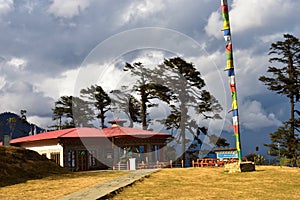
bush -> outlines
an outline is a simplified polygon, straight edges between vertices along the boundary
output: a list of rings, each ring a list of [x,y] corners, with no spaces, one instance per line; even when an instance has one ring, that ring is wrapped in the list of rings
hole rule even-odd
[[[246,156],[247,160],[254,162],[256,165],[262,165],[266,164],[266,160],[265,157],[259,154],[256,155],[255,153],[250,153],[250,154]]]

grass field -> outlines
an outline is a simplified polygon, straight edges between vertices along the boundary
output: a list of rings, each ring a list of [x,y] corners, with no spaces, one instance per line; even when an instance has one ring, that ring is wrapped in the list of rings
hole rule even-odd
[[[257,171],[253,172],[229,174],[224,172],[224,168],[199,168],[177,169],[164,169],[154,174],[140,182],[138,182],[131,186],[126,188],[112,199],[114,200],[125,199],[170,199],[175,200],[182,199],[186,200],[195,199],[248,199],[260,199],[265,200],[284,199],[293,200],[300,199],[300,168],[294,168],[267,166],[257,166]]]
[[[128,187],[112,198],[113,200],[126,199],[194,199],[262,199],[289,199],[287,200],[299,199],[300,195],[300,168],[295,168],[267,166],[256,166],[257,171],[253,172],[231,174],[224,172],[224,168],[207,168],[165,169],[151,175],[147,178]],[[43,179],[33,180],[18,184],[4,187],[0,187],[0,199],[5,200],[16,199],[20,200],[31,199],[56,199],[59,197],[85,188],[128,173],[125,171],[101,171],[97,172],[83,172],[51,176]]]
[[[9,186],[4,187],[0,187],[0,199],[3,200],[47,200],[56,199],[67,194],[78,191],[91,186],[96,185],[107,180],[113,179],[113,178],[124,175],[129,172],[121,171],[99,171],[95,172],[81,172],[65,174],[57,175],[53,175],[42,179],[32,180],[27,181],[27,182]]]

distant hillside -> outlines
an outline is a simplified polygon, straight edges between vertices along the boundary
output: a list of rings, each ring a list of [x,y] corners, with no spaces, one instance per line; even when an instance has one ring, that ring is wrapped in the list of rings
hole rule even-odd
[[[34,134],[34,132],[39,133],[44,132],[44,129],[39,127],[34,124],[31,124],[28,122],[20,119],[22,118],[16,114],[8,112],[6,112],[0,114],[0,141],[2,141],[3,137],[3,135],[9,135],[11,131],[8,122],[9,118],[13,118],[17,120],[16,121],[14,128],[13,127],[12,139],[22,137],[27,136],[31,133]]]
[[[24,182],[31,179],[37,179],[45,177],[54,174],[58,174],[67,173],[66,169],[59,166],[55,163],[43,156],[34,151],[28,150],[22,148],[16,147],[6,147],[0,146],[0,187],[6,186],[19,183]]]

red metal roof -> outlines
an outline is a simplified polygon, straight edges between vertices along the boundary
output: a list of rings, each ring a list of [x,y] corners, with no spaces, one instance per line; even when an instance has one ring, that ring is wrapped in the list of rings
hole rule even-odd
[[[75,128],[75,130],[71,132],[67,133],[69,134],[65,134],[61,136],[59,137],[61,138],[75,138],[82,137],[80,138],[85,137],[106,137],[104,133],[101,129],[91,128]]]
[[[138,129],[136,128],[123,127],[117,126],[113,126],[111,127],[102,129],[102,130],[106,136],[107,137],[116,137],[129,136],[138,137],[142,137],[146,138],[155,136],[164,137],[170,137],[171,135],[169,134],[157,132],[150,131]]]
[[[38,134],[24,137],[14,139],[9,142],[12,144],[26,142],[36,141],[43,140],[52,139],[65,138],[69,138],[88,137],[105,137],[105,136],[101,130],[94,128],[69,128],[71,129],[66,129],[48,132]]]
[[[108,137],[106,138],[115,137],[129,137],[127,136],[136,137],[140,137],[144,138],[153,137],[161,137],[166,138],[171,136],[171,135],[164,133],[155,132],[134,128],[115,126],[111,127],[102,129],[90,128],[73,128],[54,131],[42,133],[34,135],[18,138],[11,140],[10,143],[13,144],[19,143],[36,141],[52,139],[67,138],[95,138]]]

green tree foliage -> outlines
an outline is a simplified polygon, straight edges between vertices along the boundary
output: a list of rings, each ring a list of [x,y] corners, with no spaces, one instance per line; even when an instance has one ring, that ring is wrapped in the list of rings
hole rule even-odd
[[[263,156],[259,154],[253,153],[251,153],[246,156],[246,157],[248,161],[252,161],[253,162],[257,165],[262,165],[266,164],[266,158]]]
[[[229,147],[230,144],[229,144],[225,138],[218,137],[217,140],[213,140],[211,139],[214,145],[215,143],[216,145],[216,147]]]
[[[86,98],[88,103],[96,109],[97,116],[96,117],[100,119],[101,127],[104,128],[105,126],[104,122],[106,117],[105,114],[106,112],[110,110],[111,99],[110,98],[106,92],[105,92],[101,86],[97,85],[91,85],[93,86],[86,88],[88,89],[83,89],[80,91],[81,95],[81,97]]]
[[[297,160],[297,156],[299,159],[300,153],[300,143],[299,134],[295,134],[293,135],[296,137],[291,137],[290,130],[290,126],[295,123],[291,123],[291,121],[287,122],[285,122],[283,126],[279,127],[279,129],[273,133],[270,134],[271,144],[264,144],[270,148],[269,153],[269,154],[273,156],[277,156],[280,155],[280,157],[284,157],[288,158],[291,162],[290,164],[292,164]],[[294,127],[297,132],[299,133],[299,124],[300,126],[299,120],[296,120],[296,126]]]
[[[93,120],[94,111],[89,108],[87,103],[83,100],[78,97],[68,96],[61,96],[59,100],[55,102],[55,106],[53,110],[53,114],[52,119],[58,121],[58,125],[54,125],[57,129],[61,129],[77,127],[84,126],[84,127],[88,127],[92,126],[89,121]]]
[[[181,140],[183,160],[185,156],[186,136],[186,131],[194,135],[194,138],[198,139],[201,132],[205,134],[208,132],[204,127],[200,127],[195,120],[191,118],[191,114],[189,110],[191,109],[198,115],[202,115],[206,119],[221,119],[219,113],[222,109],[221,105],[218,102],[209,92],[204,89],[205,83],[201,76],[200,72],[195,67],[193,63],[189,63],[179,57],[169,59],[165,59],[164,62],[155,69],[156,76],[155,78],[157,83],[163,84],[172,91],[172,97],[170,101],[171,114],[166,118],[165,123],[167,129],[176,130],[180,129],[179,140]]]
[[[122,86],[121,90],[113,90],[110,92],[111,94],[112,103],[113,107],[112,109],[124,112],[129,120],[130,124],[129,123],[129,127],[133,127],[133,123],[136,122],[141,123],[141,105],[139,101],[132,95],[128,93],[126,93],[126,88],[127,90],[128,86]]]
[[[63,119],[65,115],[64,109],[65,111],[65,105],[61,104],[63,103],[57,103],[60,101],[56,101],[58,102],[55,102],[55,106],[53,110],[52,108],[53,113],[52,118],[52,120],[57,121],[58,121],[58,124],[56,125],[53,126],[57,128],[55,129],[62,129],[63,121]]]
[[[133,91],[137,92],[140,97],[141,107],[141,112],[140,110],[142,125],[142,126],[145,131],[148,127],[147,113],[147,108],[151,108],[152,107],[157,105],[153,103],[150,101],[153,99],[159,99],[166,102],[169,102],[172,94],[171,93],[168,87],[167,87],[162,84],[157,84],[154,80],[153,82],[152,76],[151,76],[153,72],[149,69],[145,68],[142,63],[139,62],[131,64],[127,63],[126,64],[123,70],[128,71],[132,74],[131,75],[137,78],[136,82],[132,89]]]
[[[267,72],[272,74],[272,77],[262,76],[258,79],[268,86],[268,89],[274,91],[278,94],[285,96],[289,98],[290,106],[290,119],[281,127],[275,132],[270,134],[271,140],[274,144],[265,145],[269,147],[272,155],[275,150],[276,151],[276,144],[279,140],[286,148],[286,152],[284,154],[287,158],[291,158],[296,159],[295,155],[299,154],[299,149],[295,148],[299,145],[299,139],[298,135],[299,131],[296,126],[298,120],[296,116],[297,114],[299,119],[300,112],[295,109],[295,104],[299,102],[300,98],[300,81],[300,44],[299,39],[289,34],[284,34],[284,41],[278,41],[272,44],[270,48],[269,55],[273,56],[268,61],[273,65],[268,68]]]

